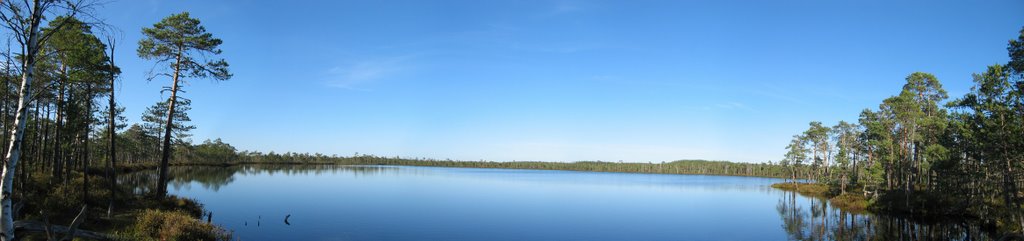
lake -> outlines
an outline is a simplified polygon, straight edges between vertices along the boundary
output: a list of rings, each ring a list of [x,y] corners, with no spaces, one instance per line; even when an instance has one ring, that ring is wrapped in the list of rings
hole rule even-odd
[[[198,199],[212,214],[212,221],[230,230],[241,240],[822,240],[913,240],[917,239],[988,240],[975,226],[960,224],[921,224],[902,219],[849,213],[830,207],[828,202],[770,188],[781,179],[752,177],[583,172],[569,171],[385,166],[301,166],[260,165],[227,167],[172,167],[169,191],[176,195]],[[144,192],[153,182],[152,174],[125,177],[140,185],[137,191]]]

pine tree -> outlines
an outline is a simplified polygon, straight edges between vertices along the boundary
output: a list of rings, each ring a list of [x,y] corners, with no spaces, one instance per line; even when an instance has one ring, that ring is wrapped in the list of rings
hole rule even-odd
[[[176,107],[179,101],[178,93],[183,82],[191,78],[211,78],[215,80],[227,80],[232,76],[228,70],[228,64],[224,59],[207,60],[205,56],[222,54],[219,48],[222,41],[206,31],[198,19],[191,18],[188,12],[184,12],[166,17],[151,28],[143,28],[145,38],[139,41],[138,56],[148,60],[154,60],[160,64],[167,64],[168,71],[160,72],[154,75],[150,79],[158,76],[171,77],[171,86],[165,88],[170,94],[167,111],[165,118],[161,160],[159,174],[158,195],[165,195],[169,162],[172,145],[171,138]]]

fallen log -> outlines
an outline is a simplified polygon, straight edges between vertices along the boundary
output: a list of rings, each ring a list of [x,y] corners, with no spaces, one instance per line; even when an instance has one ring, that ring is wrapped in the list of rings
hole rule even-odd
[[[15,221],[14,224],[16,233],[20,233],[16,236],[22,236],[23,233],[46,233],[48,232],[64,234],[69,234],[73,233],[74,237],[86,238],[96,240],[113,240],[114,236],[108,234],[78,229],[73,231],[67,226],[53,225],[46,225],[45,223],[36,221]]]

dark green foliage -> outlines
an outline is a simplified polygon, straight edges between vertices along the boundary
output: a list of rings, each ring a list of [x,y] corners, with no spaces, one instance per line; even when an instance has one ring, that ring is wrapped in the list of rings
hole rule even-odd
[[[870,204],[868,200],[861,195],[856,194],[852,193],[844,193],[829,199],[830,204],[839,208],[847,212],[858,213],[863,213],[867,212]]]
[[[872,209],[891,214],[897,214],[929,219],[953,219],[972,218],[991,225],[1003,232],[1024,232],[1024,177],[1024,88],[1022,70],[1024,59],[1024,29],[1019,39],[1010,41],[1008,48],[1011,59],[1009,66],[997,65],[989,66],[985,72],[974,75],[975,86],[964,96],[941,105],[948,97],[936,77],[928,73],[916,72],[908,76],[900,94],[884,99],[877,110],[863,110],[858,124],[841,122],[829,132],[818,122],[812,122],[809,129],[796,137],[788,147],[784,164],[799,163],[803,155],[810,154],[813,161],[811,169],[817,171],[823,162],[825,170],[808,176],[820,183],[829,183],[841,194],[833,200],[855,207],[848,185],[861,186],[862,197],[874,199]],[[831,136],[835,143],[828,143],[823,136]],[[834,156],[835,163],[828,162],[830,156]],[[830,151],[830,145],[835,145],[836,152]],[[800,145],[810,145],[807,150]]]
[[[153,161],[159,159],[159,137],[141,125],[134,124],[126,130],[118,134],[118,145],[119,149],[117,154],[119,160],[126,164],[135,164],[147,161]]]
[[[178,145],[178,144],[189,143],[190,131],[196,129],[196,126],[190,124],[191,120],[187,113],[191,110],[191,101],[179,97],[175,107],[172,125],[172,143]],[[166,118],[168,107],[168,101],[162,101],[154,104],[146,109],[141,118],[143,122],[142,126],[147,135],[157,137],[159,140],[163,138],[164,125],[166,124]]]
[[[986,72],[974,75],[975,87],[963,97],[948,103],[954,111],[950,121],[953,128],[947,133],[952,136],[947,139],[950,160],[943,163],[943,167],[949,168],[950,181],[942,183],[946,190],[964,190],[956,193],[968,198],[973,196],[984,204],[984,208],[976,211],[984,213],[998,212],[1014,218],[1012,222],[1018,224],[1017,230],[1024,230],[1024,215],[1021,206],[1024,201],[1020,193],[1022,189],[1021,177],[1024,166],[1024,104],[1021,100],[1019,85],[1014,85],[1010,80],[1011,71],[1000,65],[993,65],[988,68]]]
[[[1018,75],[1024,74],[1024,28],[1021,28],[1020,34],[1018,38],[1014,40],[1010,40],[1007,48],[1010,59],[1011,59],[1007,65],[1012,71],[1014,73]],[[1018,80],[1017,85],[1022,83]],[[1017,89],[1023,89],[1018,86]]]
[[[806,154],[807,152],[806,145],[807,141],[804,135],[794,135],[790,143],[786,148],[787,152],[780,163],[789,173],[789,178],[791,182],[796,182],[800,173],[805,173],[800,171],[803,167],[802,165],[807,158]]]
[[[139,41],[137,52],[139,57],[148,60],[154,60],[160,63],[166,63],[172,66],[168,66],[184,78],[213,78],[217,80],[227,80],[232,76],[228,70],[228,63],[223,59],[209,60],[205,59],[206,54],[218,55],[222,51],[218,48],[223,41],[215,37],[202,26],[200,20],[190,17],[188,12],[168,16],[151,27],[142,29],[145,38]],[[195,59],[199,55],[204,59]]]
[[[202,162],[228,162],[237,160],[238,158],[237,152],[235,148],[229,144],[222,142],[219,138],[213,141],[207,140],[202,143],[202,144],[194,146],[192,153],[193,157],[190,159]]]
[[[122,108],[114,107],[112,86],[120,69],[113,64],[106,51],[108,47],[94,34],[92,24],[67,16],[53,16],[39,29],[48,39],[40,42],[40,54],[28,61],[10,52],[4,55],[8,68],[0,73],[3,80],[0,90],[0,116],[4,116],[2,141],[10,144],[14,132],[19,137],[24,136],[18,149],[21,155],[11,195],[13,201],[23,207],[16,214],[15,220],[43,221],[48,220],[65,226],[83,205],[88,205],[86,220],[81,227],[88,230],[109,231],[128,226],[125,216],[133,217],[135,210],[158,208],[173,210],[186,210],[194,216],[200,215],[201,206],[194,202],[134,195],[136,190],[122,190],[112,177],[114,169],[125,171],[139,170],[158,159],[160,150],[159,132],[150,132],[138,125],[111,137],[108,131],[115,132],[125,127]],[[182,76],[224,79],[231,76],[223,59],[195,65],[182,64],[178,66],[191,68]],[[173,116],[176,121],[173,135],[179,140],[187,140],[187,131],[195,127],[187,124],[188,100],[178,97],[179,105],[173,109],[183,112]],[[191,52],[181,52],[187,55],[196,51],[219,52],[216,47],[220,40],[213,41],[198,41],[200,45],[187,45]],[[25,90],[20,90],[17,81],[20,70],[33,69],[34,83]],[[185,141],[175,141],[175,145],[186,147],[174,150],[183,160],[188,159],[193,146]],[[12,132],[16,112],[24,118],[25,129]],[[168,102],[149,111],[166,117]],[[25,111],[13,109],[19,105],[19,92],[27,93],[24,101]],[[103,99],[110,108],[102,109],[95,99]],[[111,160],[114,155],[119,158],[116,168]],[[35,66],[33,68],[17,68],[18,64]],[[116,154],[110,143],[117,143]],[[208,35],[200,34],[192,37],[201,38]],[[37,240],[29,236],[23,240]],[[51,4],[60,2],[42,1]],[[2,155],[11,150],[4,149]]]
[[[144,39],[140,40],[137,51],[138,56],[148,60],[153,60],[160,64],[167,64],[168,69],[150,76],[151,79],[158,76],[171,77],[171,85],[164,89],[170,92],[162,136],[163,141],[161,150],[160,183],[166,183],[168,179],[167,171],[174,145],[171,140],[174,130],[182,126],[174,126],[178,109],[177,103],[183,101],[187,102],[187,99],[177,97],[183,82],[187,84],[188,78],[205,78],[210,77],[216,80],[226,80],[231,77],[227,62],[222,59],[214,60],[207,60],[207,55],[219,55],[221,51],[218,46],[223,42],[206,31],[198,19],[190,18],[188,11],[166,17],[152,27],[143,29]],[[158,185],[160,195],[166,194],[165,185]]]

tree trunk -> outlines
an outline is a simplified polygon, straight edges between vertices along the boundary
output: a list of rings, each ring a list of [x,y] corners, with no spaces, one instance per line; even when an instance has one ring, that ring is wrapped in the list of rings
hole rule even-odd
[[[64,165],[63,181],[65,185],[70,185],[71,178],[71,172],[74,168],[76,164],[75,160],[81,160],[76,158],[79,153],[77,149],[80,136],[73,131],[74,130],[69,130],[68,137],[73,138],[66,140],[69,144],[67,148],[62,147],[60,152]],[[74,100],[75,96],[75,92],[68,89],[67,95],[67,100]],[[65,115],[70,115],[66,111],[65,109]],[[74,127],[73,125],[70,126]]]
[[[115,168],[116,166],[116,112],[115,91],[114,58],[114,51],[115,45],[112,39],[109,42],[110,51],[109,60],[110,68],[109,85],[110,89],[108,105],[109,107],[109,122],[108,126],[109,150],[109,156],[107,174],[109,180],[110,198],[108,205],[107,215],[108,219],[112,214],[116,197],[116,180],[117,176]]]
[[[86,112],[84,134],[83,150],[82,154],[83,176],[83,204],[85,204],[89,197],[89,176],[90,156],[89,141],[90,143],[89,133],[91,129],[92,119],[92,98],[93,96],[92,83],[87,83],[85,100],[86,108]]]
[[[796,180],[796,167],[792,167],[794,168],[791,171],[791,182],[793,183],[797,183]]]
[[[844,173],[841,179],[841,194],[845,194],[847,185],[846,181],[847,179],[847,175]]]
[[[179,85],[179,75],[182,52],[183,47],[179,47],[179,49],[174,67],[173,81],[171,91],[171,95],[168,101],[168,110],[163,140],[163,145],[158,186],[158,196],[165,196],[167,192],[168,170],[168,164],[171,152],[171,139],[173,124],[173,119],[176,103],[176,95]]]
[[[812,167],[816,164],[817,160],[817,153],[818,147],[817,149],[817,144],[816,142],[812,148],[811,147],[812,151],[811,164]],[[817,172],[817,170],[813,170],[814,168],[811,169],[814,171],[808,171],[810,172]],[[818,173],[814,173],[816,174]],[[810,178],[810,175],[809,176]]]
[[[856,185],[859,181],[858,171],[857,160],[858,158],[862,158],[863,156],[859,152],[854,154],[854,158],[851,158],[852,162],[851,168],[851,184],[852,184]]]
[[[826,141],[822,147],[822,151],[823,157],[825,179],[827,180],[831,180],[831,174],[830,165],[831,167],[830,160],[830,150],[829,146]]]
[[[40,8],[41,1],[35,0],[31,12],[30,25],[28,31],[27,46],[24,47],[24,63],[17,110],[15,117],[14,129],[11,134],[12,138],[4,162],[0,179],[0,241],[10,241],[15,239],[12,204],[12,193],[14,173],[21,156],[21,151],[28,114],[28,106],[32,92],[31,84],[34,78],[34,72],[36,53],[38,49],[38,37],[39,25],[43,14]]]
[[[8,88],[12,79],[8,76],[13,76],[13,73],[11,73],[11,68],[6,68],[6,74],[3,80],[2,104],[0,104],[0,107],[2,107],[2,112],[0,112],[0,115],[2,115],[3,123],[3,138],[1,143],[8,143],[9,139],[10,121],[8,118],[8,114],[10,110],[8,99]],[[6,62],[6,66],[13,66],[11,61],[12,55],[10,51],[10,46],[8,45],[7,51]],[[6,148],[0,148],[0,154],[6,157],[7,150]]]

